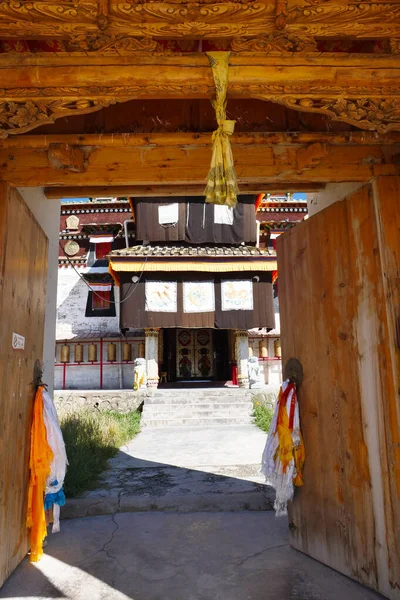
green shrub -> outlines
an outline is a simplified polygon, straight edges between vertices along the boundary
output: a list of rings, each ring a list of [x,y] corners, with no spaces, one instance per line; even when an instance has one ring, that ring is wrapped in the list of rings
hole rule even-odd
[[[254,405],[253,415],[255,424],[261,429],[267,433],[269,432],[270,425],[273,417],[274,411],[274,406],[267,404],[262,404],[258,401],[254,401],[253,407]]]
[[[125,414],[110,412],[85,411],[60,417],[60,423],[66,447],[69,464],[65,480],[65,492],[68,497],[74,497],[93,487],[102,472],[106,469],[108,460],[117,454],[120,447],[134,437],[140,430],[140,413],[136,411]]]

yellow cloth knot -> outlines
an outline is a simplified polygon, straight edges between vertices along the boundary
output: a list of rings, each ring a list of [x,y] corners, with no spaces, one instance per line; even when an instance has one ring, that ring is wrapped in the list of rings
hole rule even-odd
[[[218,130],[220,130],[223,134],[228,135],[232,135],[234,132],[235,125],[236,121],[234,120],[224,120],[218,122]]]
[[[238,189],[231,146],[229,137],[234,133],[235,121],[226,119],[226,99],[228,83],[229,57],[230,52],[213,52],[207,54],[213,73],[216,95],[212,103],[216,112],[218,127],[213,133],[212,138],[213,150],[205,194],[207,203],[222,204],[232,207],[236,206]]]

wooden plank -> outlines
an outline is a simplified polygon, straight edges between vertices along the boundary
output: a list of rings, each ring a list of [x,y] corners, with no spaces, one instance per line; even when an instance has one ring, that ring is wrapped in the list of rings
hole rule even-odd
[[[45,195],[50,199],[85,197],[91,198],[112,197],[143,197],[154,198],[170,196],[173,197],[183,196],[188,197],[190,196],[197,197],[204,195],[204,185],[154,185],[146,186],[135,185],[131,186],[120,186],[68,187],[54,187],[45,188]],[[240,189],[241,195],[252,195],[262,193],[271,193],[272,195],[282,193],[282,188],[277,188],[276,185],[268,184],[241,184]],[[321,191],[325,186],[319,183],[297,184],[285,183],[284,188],[284,193],[310,192]]]
[[[211,158],[211,148],[206,146],[170,146],[131,147],[128,152],[124,147],[65,147],[63,151],[17,148],[12,151],[0,149],[0,178],[16,186],[97,186],[100,181],[106,186],[151,185],[169,184],[178,185],[204,185]],[[376,175],[392,175],[400,172],[395,145],[387,146],[331,146],[319,144],[292,146],[266,145],[261,148],[257,145],[243,145],[234,143],[232,147],[239,184],[272,184],[277,187],[285,183],[318,183],[356,181],[369,181]],[[76,161],[77,150],[81,153],[82,161]]]
[[[29,449],[32,408],[34,395],[33,376],[35,359],[42,359],[47,263],[47,240],[43,232],[17,191],[8,189],[4,184],[0,184],[0,379],[2,386],[0,405],[3,422],[0,431],[0,523],[1,541],[0,564],[0,586],[26,555],[28,548],[28,533],[25,525],[29,474]],[[12,349],[12,332],[25,336],[25,350]]]
[[[393,372],[395,362],[389,355],[397,355],[400,350],[394,348],[394,327],[388,327],[388,300],[398,310],[397,288],[399,252],[397,195],[400,191],[398,178],[381,178],[379,211],[374,205],[369,186],[364,186],[344,201],[335,203],[278,239],[278,266],[280,273],[280,296],[287,297],[281,304],[282,349],[284,360],[293,355],[302,362],[305,376],[299,395],[302,426],[306,449],[305,484],[297,493],[290,510],[292,525],[292,546],[393,599],[399,599],[399,465],[397,451],[399,444],[399,419]],[[395,294],[385,294],[383,281],[386,277],[388,289],[396,290]],[[305,316],[306,325],[299,327]],[[379,214],[379,228],[375,217]]]
[[[384,540],[383,547],[387,547],[389,589],[395,586],[400,587],[400,409],[399,401],[400,379],[400,294],[399,284],[400,278],[400,240],[399,236],[400,224],[399,200],[400,196],[400,178],[378,178],[374,183],[374,197],[375,211],[378,227],[381,266],[383,275],[382,282],[386,302],[384,315],[380,323],[380,331],[379,364],[382,375],[377,382],[379,386],[380,402],[377,411],[381,421],[379,432],[379,452],[375,453],[381,456],[382,488],[383,497],[380,509],[384,508],[385,521],[382,525],[381,536]]]
[[[7,138],[0,141],[0,148],[7,149],[29,148],[36,149],[49,149],[53,146],[65,145],[74,146],[116,147],[129,148],[133,147],[172,146],[210,146],[212,133],[186,132],[164,132],[162,133],[142,133],[82,134],[59,134],[53,135],[33,134]],[[236,132],[230,138],[232,144],[267,146],[271,145],[292,146],[307,146],[313,144],[323,144],[343,146],[389,146],[395,144],[400,144],[400,133],[393,132],[386,134],[379,134],[373,132],[350,131],[341,133],[319,132],[250,132]]]

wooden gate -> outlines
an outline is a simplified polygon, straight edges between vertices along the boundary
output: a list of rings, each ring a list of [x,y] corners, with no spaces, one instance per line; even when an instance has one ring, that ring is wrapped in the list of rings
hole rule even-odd
[[[400,598],[399,517],[400,480],[399,393],[398,377],[400,332],[400,213],[399,209],[400,191],[398,178],[379,178],[373,188],[365,185],[350,197],[327,208],[280,238],[278,242],[279,285],[281,316],[283,362],[292,357],[299,359],[304,368],[304,381],[298,395],[306,450],[305,485],[297,493],[289,514],[292,546],[391,598]]]
[[[27,492],[29,472],[29,453],[30,431],[34,390],[34,365],[36,360],[42,358],[47,264],[47,238],[17,191],[9,189],[0,183],[0,317],[0,412],[1,416],[0,435],[0,586],[28,552],[28,538],[25,524]],[[14,333],[22,337],[16,338]]]

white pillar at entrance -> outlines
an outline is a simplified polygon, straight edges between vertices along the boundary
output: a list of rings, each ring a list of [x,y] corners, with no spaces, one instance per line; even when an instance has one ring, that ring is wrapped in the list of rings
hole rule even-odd
[[[238,372],[238,381],[239,387],[245,388],[249,388],[248,369],[249,348],[248,335],[248,330],[236,330],[235,333],[235,350]]]
[[[159,331],[156,329],[145,329],[145,354],[147,373],[147,388],[157,388],[159,380],[158,367],[158,349]]]

